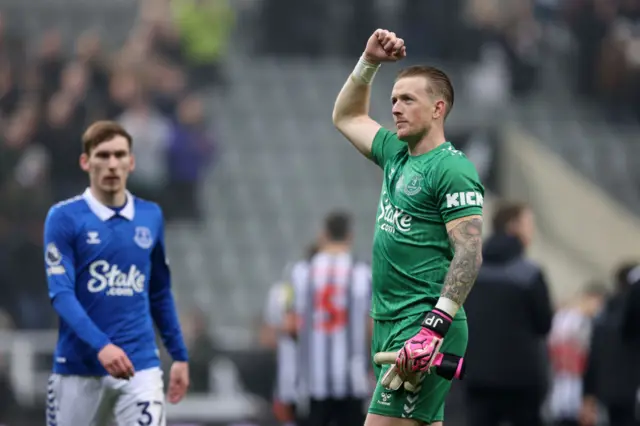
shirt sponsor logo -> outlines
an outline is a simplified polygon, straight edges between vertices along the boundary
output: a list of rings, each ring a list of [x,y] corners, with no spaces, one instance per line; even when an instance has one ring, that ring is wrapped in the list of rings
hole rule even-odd
[[[89,267],[89,271],[91,278],[88,282],[88,290],[92,293],[106,292],[107,296],[132,296],[136,293],[143,293],[146,281],[146,276],[138,269],[136,265],[131,265],[126,273],[120,270],[118,265],[112,265],[108,262],[104,260],[99,260],[92,263]]]
[[[402,209],[397,208],[392,205],[385,191],[381,198],[377,220],[381,230],[391,233],[397,233],[395,232],[405,233],[411,230],[412,217],[404,212]]]
[[[468,191],[466,192],[459,192],[448,194],[446,194],[446,208],[449,208],[465,206],[483,206],[483,197],[481,193],[474,191]]]

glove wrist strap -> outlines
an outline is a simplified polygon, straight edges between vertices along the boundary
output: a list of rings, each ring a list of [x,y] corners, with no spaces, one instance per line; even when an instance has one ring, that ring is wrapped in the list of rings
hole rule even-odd
[[[449,315],[442,311],[435,309],[431,310],[433,311],[428,312],[423,321],[422,326],[428,329],[433,331],[441,336],[445,336],[450,326],[452,319]]]

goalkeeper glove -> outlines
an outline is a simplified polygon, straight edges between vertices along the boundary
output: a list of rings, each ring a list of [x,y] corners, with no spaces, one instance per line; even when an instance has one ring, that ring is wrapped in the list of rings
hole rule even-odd
[[[390,364],[391,366],[381,380],[381,384],[385,387],[392,390],[398,390],[403,384],[405,389],[410,392],[416,392],[419,388],[425,373],[418,373],[405,377],[400,375],[395,364],[397,355],[395,352],[379,352],[374,355],[374,362],[378,365]],[[465,370],[464,358],[455,355],[438,353],[432,364],[437,374],[447,380],[456,379],[463,379]]]
[[[402,378],[398,375],[397,367],[395,364],[395,353],[394,356],[394,363],[389,367],[387,371],[383,376],[381,380],[381,385],[386,388],[392,390],[398,390],[402,386],[404,382]]]
[[[439,352],[446,334],[452,322],[452,318],[446,313],[437,309],[432,309],[426,316],[422,324],[420,331],[412,338],[407,341],[402,349],[397,353],[396,364],[401,375],[405,377],[409,377],[413,374],[420,373],[428,373],[434,362]]]
[[[382,352],[374,354],[374,362],[378,365],[391,365],[387,371],[383,376],[381,380],[381,385],[386,388],[392,390],[397,390],[404,385],[405,390],[412,392],[416,392],[416,390],[422,380],[422,373],[414,374],[407,378],[400,376],[397,370],[397,366],[395,365],[396,359],[396,352]]]

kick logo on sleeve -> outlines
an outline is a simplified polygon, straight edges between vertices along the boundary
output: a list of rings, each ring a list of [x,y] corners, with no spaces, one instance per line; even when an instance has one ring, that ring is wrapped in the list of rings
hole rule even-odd
[[[483,197],[481,193],[474,191],[468,191],[466,192],[458,192],[450,194],[446,194],[446,208],[458,207],[463,206],[483,206]]]

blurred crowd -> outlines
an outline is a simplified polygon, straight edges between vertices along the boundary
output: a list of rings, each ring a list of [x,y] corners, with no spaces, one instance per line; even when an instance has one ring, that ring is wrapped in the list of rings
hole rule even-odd
[[[372,28],[387,27],[400,31],[410,50],[410,57],[473,66],[484,63],[489,74],[482,84],[496,93],[486,95],[495,98],[502,89],[514,96],[526,95],[540,86],[540,70],[551,61],[562,68],[566,80],[575,83],[574,93],[602,106],[604,111],[617,120],[640,119],[640,0],[448,0],[397,1],[390,7],[375,7],[380,3],[373,0],[356,0],[344,5],[339,1],[310,0],[303,5],[294,0],[265,0],[263,11],[263,33],[261,50],[268,53],[291,56],[328,56],[341,55],[351,58],[360,54]],[[328,27],[334,30],[329,34],[321,30]],[[292,33],[298,34],[294,40],[287,36]]]
[[[578,43],[578,56],[573,72],[575,73],[578,93],[588,98],[598,101],[611,119],[625,121],[640,120],[640,0],[572,0],[566,2],[565,13],[566,19]]]

